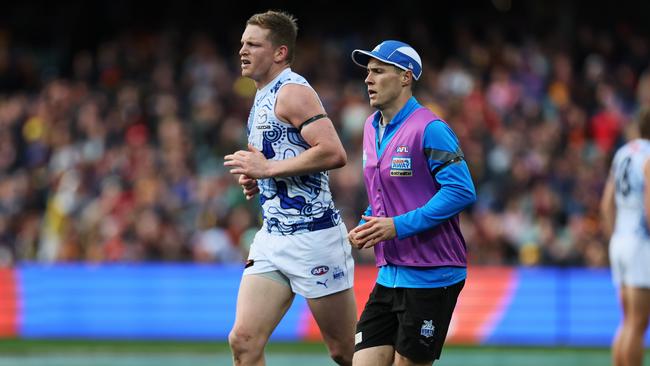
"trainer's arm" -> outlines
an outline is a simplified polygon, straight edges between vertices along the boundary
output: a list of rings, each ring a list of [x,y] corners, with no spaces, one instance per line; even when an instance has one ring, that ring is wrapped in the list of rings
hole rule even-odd
[[[367,217],[372,216],[372,207],[370,204],[366,209],[362,215],[362,217],[365,216]],[[358,224],[359,226],[365,224],[367,221],[362,218],[359,222]]]
[[[615,214],[616,210],[615,203],[615,184],[613,176],[610,174],[607,180],[603,194],[601,198],[600,207],[601,218],[604,232],[608,237],[612,235],[615,219]],[[648,199],[646,198],[645,204],[647,208],[648,203]],[[647,171],[645,174],[647,175]],[[646,190],[647,193],[647,187]]]
[[[295,176],[343,167],[347,161],[346,153],[330,118],[324,117],[306,125],[301,132],[302,137],[311,147],[295,157],[283,160],[269,161],[269,175],[274,177]],[[306,86],[297,84],[289,84],[280,89],[275,108],[276,115],[282,120],[290,123],[298,129],[304,122],[313,117],[326,113],[316,94],[312,89]]]

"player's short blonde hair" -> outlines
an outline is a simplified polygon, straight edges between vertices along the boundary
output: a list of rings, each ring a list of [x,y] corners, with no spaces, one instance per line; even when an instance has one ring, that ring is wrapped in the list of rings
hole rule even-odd
[[[249,25],[255,25],[269,30],[269,39],[275,48],[284,45],[288,48],[287,63],[290,64],[294,61],[295,52],[294,52],[298,29],[296,19],[294,16],[286,12],[269,10],[267,12],[255,14],[249,18],[246,24]]]

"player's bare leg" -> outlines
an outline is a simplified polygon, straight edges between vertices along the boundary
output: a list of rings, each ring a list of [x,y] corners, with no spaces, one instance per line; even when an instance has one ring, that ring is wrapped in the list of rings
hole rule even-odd
[[[357,318],[354,294],[353,289],[348,289],[340,292],[319,298],[312,299],[308,299],[308,304],[313,315],[319,327],[324,340],[328,348],[331,357],[338,365],[351,365],[354,351],[354,336]]]
[[[627,287],[628,311],[626,320],[627,332],[624,352],[626,359],[625,366],[641,366],[643,361],[644,343],[645,334],[647,330],[650,314],[650,289]]]
[[[624,350],[627,338],[627,330],[628,328],[625,323],[627,319],[629,311],[628,308],[628,301],[626,295],[626,286],[622,286],[619,290],[619,296],[623,315],[621,323],[618,328],[617,332],[612,345],[612,358],[614,366],[625,366],[625,357]]]
[[[294,295],[289,287],[271,279],[258,275],[244,275],[241,281],[237,302],[235,323],[229,335],[229,342],[233,356],[233,363],[238,366],[265,365],[264,348],[271,334],[282,318],[292,303]]]
[[[395,352],[393,347],[389,345],[385,345],[383,346],[379,346],[367,348],[358,351],[354,353],[353,364],[355,366],[388,366],[392,365],[394,360]]]

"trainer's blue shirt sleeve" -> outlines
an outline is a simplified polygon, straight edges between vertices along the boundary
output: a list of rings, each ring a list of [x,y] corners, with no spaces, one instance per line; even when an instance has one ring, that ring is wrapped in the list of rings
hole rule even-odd
[[[434,178],[441,187],[434,196],[423,206],[393,218],[398,240],[402,239],[430,229],[457,214],[476,200],[475,190],[467,164],[463,159],[443,167],[436,174]],[[425,130],[423,145],[424,154],[426,155],[430,171],[432,172],[451,160],[463,156],[457,137],[445,122],[436,120],[429,123]]]
[[[370,204],[366,209],[363,214],[365,216],[372,216],[372,208]],[[363,219],[361,219],[358,225],[361,225],[366,223],[367,221]]]

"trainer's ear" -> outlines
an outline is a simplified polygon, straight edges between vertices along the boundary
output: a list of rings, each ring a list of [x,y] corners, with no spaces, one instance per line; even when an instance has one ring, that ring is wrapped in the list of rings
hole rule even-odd
[[[408,70],[405,70],[402,74],[401,83],[402,81],[402,86],[406,86],[412,83],[413,78],[413,74],[412,71]]]

